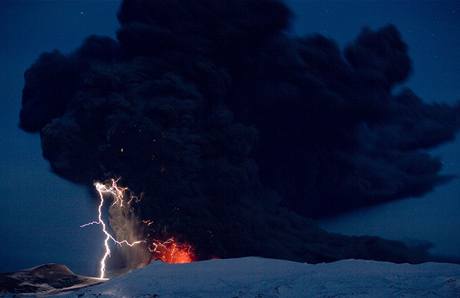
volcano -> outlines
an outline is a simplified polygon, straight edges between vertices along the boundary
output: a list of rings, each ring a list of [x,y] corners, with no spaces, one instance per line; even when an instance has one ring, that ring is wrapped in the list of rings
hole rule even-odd
[[[396,27],[391,25],[375,30],[366,27],[342,50],[334,40],[320,35],[296,36],[290,32],[291,13],[283,1],[271,0],[124,0],[118,14],[120,27],[115,38],[91,35],[73,52],[64,54],[56,50],[42,54],[26,72],[19,126],[26,131],[40,134],[43,155],[57,175],[90,188],[94,182],[118,177],[140,200],[132,209],[130,219],[151,224],[143,226],[139,239],[148,241],[173,239],[193,245],[196,260],[256,256],[314,263],[351,258],[417,263],[436,259],[428,253],[429,245],[409,246],[401,242],[366,236],[350,237],[329,233],[318,227],[311,219],[403,198],[423,195],[452,178],[441,173],[442,161],[431,155],[429,150],[453,139],[460,126],[460,105],[428,104],[409,89],[401,86],[411,77],[412,65],[407,46]],[[141,258],[128,253],[119,257],[120,266],[135,268]],[[109,225],[123,236],[126,216],[122,222],[112,212]]]

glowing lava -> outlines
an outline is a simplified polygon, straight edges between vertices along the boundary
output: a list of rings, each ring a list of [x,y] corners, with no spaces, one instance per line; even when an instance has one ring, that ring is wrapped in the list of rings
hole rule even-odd
[[[166,263],[178,264],[185,263],[189,263],[195,260],[195,256],[191,245],[182,243],[178,243],[173,237],[163,242],[156,240],[152,243],[152,247],[149,249],[152,253],[151,259],[155,259],[160,260]]]
[[[107,258],[110,257],[111,252],[109,244],[110,240],[119,245],[127,245],[131,247],[141,243],[145,242],[145,240],[140,240],[132,242],[125,240],[120,241],[116,239],[109,233],[107,229],[107,225],[104,221],[102,214],[105,200],[104,199],[104,195],[111,195],[113,199],[112,206],[117,206],[121,208],[123,207],[125,192],[128,188],[119,187],[117,184],[118,180],[112,179],[110,184],[104,184],[97,182],[94,185],[98,193],[100,201],[98,208],[98,220],[79,226],[83,228],[90,225],[97,224],[102,226],[102,230],[105,235],[104,243],[105,251],[104,255],[100,261],[100,278],[103,279],[105,278],[106,263]]]

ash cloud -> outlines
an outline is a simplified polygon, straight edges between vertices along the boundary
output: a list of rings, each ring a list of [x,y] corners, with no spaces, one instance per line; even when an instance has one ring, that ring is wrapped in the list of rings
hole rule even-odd
[[[429,149],[453,139],[459,127],[460,105],[426,104],[409,89],[396,92],[395,87],[407,80],[412,68],[407,48],[396,28],[391,25],[377,30],[365,29],[342,51],[334,41],[320,35],[295,37],[288,34],[291,13],[282,2],[274,0],[170,0],[127,0],[122,3],[118,16],[120,24],[116,40],[107,37],[91,36],[73,53],[65,55],[57,51],[42,54],[26,72],[19,126],[28,132],[40,132],[43,154],[56,174],[75,182],[90,185],[93,180],[117,177],[134,192],[145,194],[135,210],[138,219],[154,219],[144,234],[157,237],[174,235],[193,244],[200,258],[255,255],[313,262],[337,260],[343,258],[368,258],[404,262],[419,262],[427,259],[426,247],[410,248],[401,243],[373,237],[349,237],[328,233],[316,227],[307,217],[318,217],[376,203],[424,194],[451,177],[440,176],[441,162],[427,153]]]

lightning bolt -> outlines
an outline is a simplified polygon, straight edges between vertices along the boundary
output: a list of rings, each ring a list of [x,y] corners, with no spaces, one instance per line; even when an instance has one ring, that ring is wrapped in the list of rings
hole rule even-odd
[[[97,191],[100,200],[98,208],[98,220],[90,222],[80,226],[82,228],[92,225],[101,225],[102,231],[105,235],[104,244],[105,252],[103,256],[100,261],[100,272],[99,279],[105,279],[106,264],[106,260],[110,257],[111,253],[109,242],[111,241],[118,245],[127,245],[131,247],[141,243],[145,242],[145,240],[140,240],[132,242],[125,240],[120,241],[111,235],[107,229],[107,225],[103,218],[103,209],[105,201],[104,198],[105,195],[109,195],[113,198],[113,202],[111,206],[116,206],[120,208],[123,208],[125,193],[128,188],[121,187],[117,185],[118,180],[111,179],[111,184],[104,184],[99,182],[95,182],[94,185]]]

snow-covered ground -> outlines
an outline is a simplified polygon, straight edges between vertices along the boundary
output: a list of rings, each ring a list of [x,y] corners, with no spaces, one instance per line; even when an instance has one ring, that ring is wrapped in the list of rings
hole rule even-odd
[[[102,284],[80,290],[76,292],[61,294],[66,297],[228,297],[260,297],[426,297],[460,297],[460,265],[435,263],[428,263],[416,265],[357,260],[346,260],[333,263],[314,265],[278,260],[249,257],[238,259],[214,260],[178,265],[173,265],[156,262],[144,268],[110,280]]]

